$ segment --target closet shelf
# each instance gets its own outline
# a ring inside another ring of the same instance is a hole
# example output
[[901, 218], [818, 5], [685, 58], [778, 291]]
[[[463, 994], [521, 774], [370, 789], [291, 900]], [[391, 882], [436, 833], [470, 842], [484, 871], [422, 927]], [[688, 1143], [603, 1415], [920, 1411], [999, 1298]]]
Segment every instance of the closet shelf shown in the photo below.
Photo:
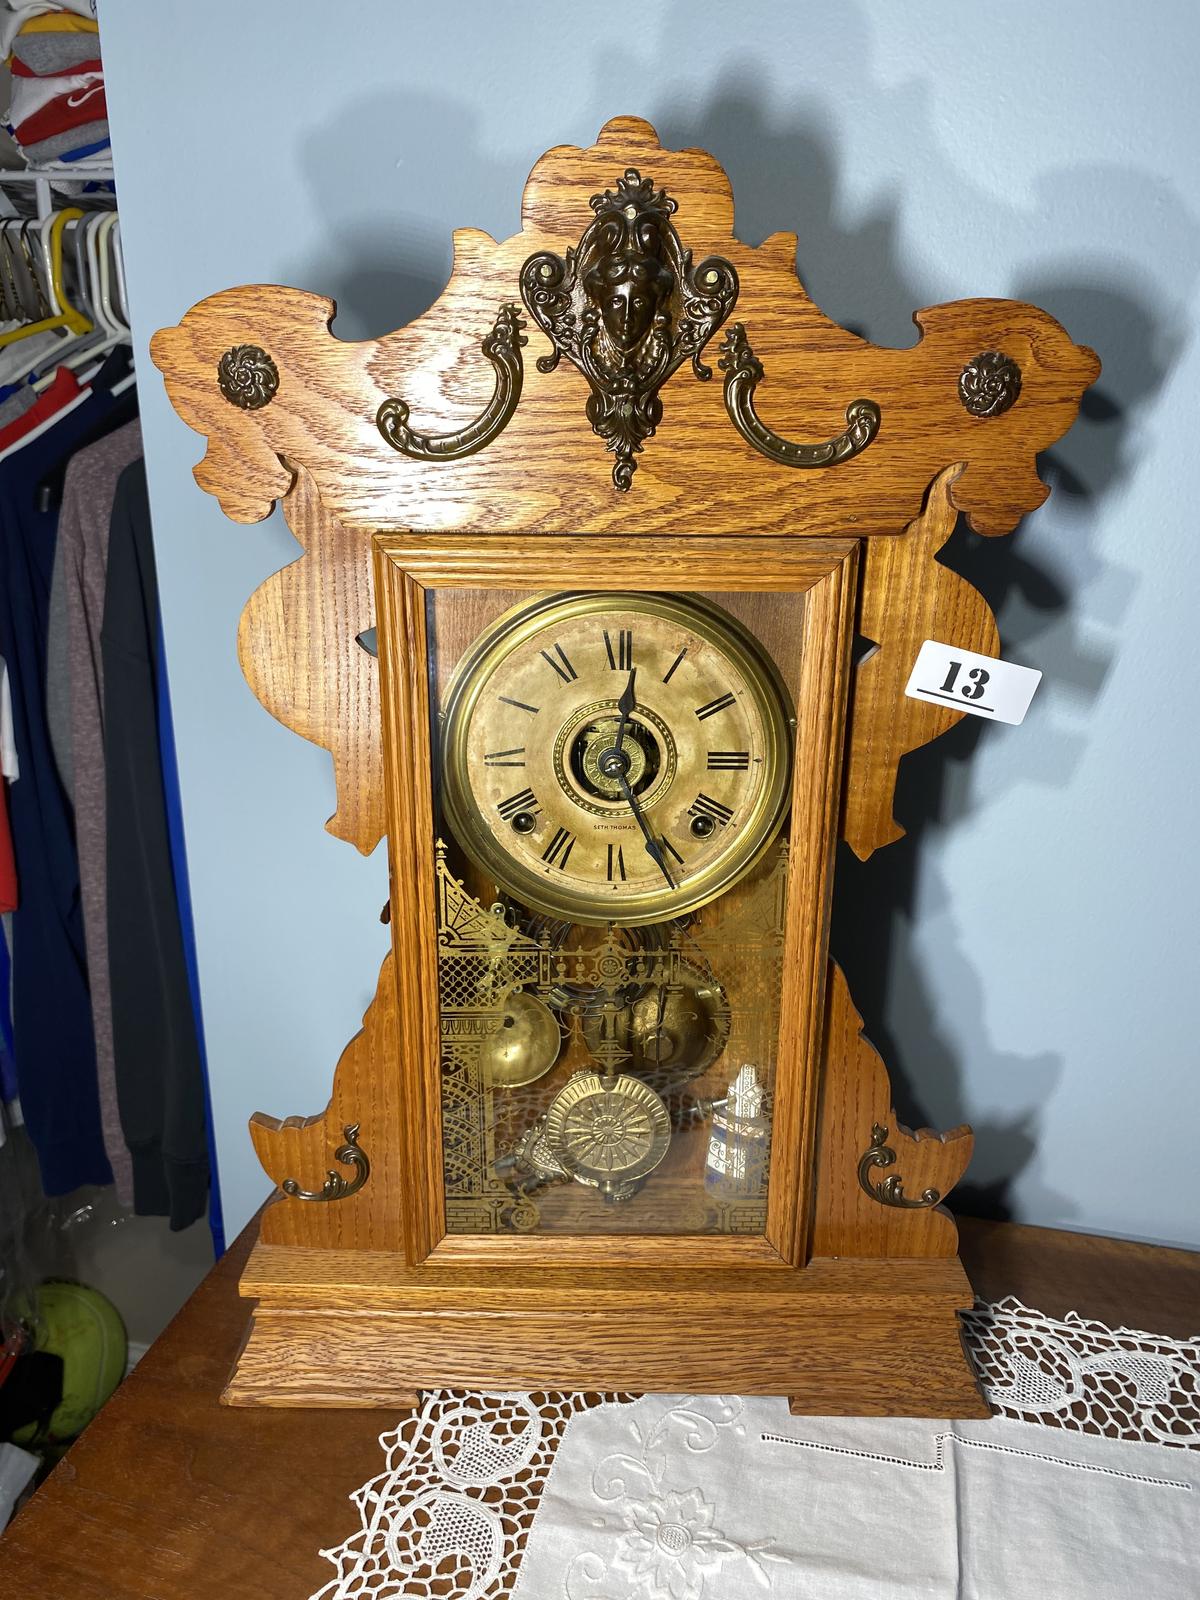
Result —
[[16, 168], [0, 168], [0, 187], [10, 181], [20, 184], [32, 182], [36, 187], [37, 215], [40, 220], [50, 216], [54, 209], [53, 183], [64, 179], [88, 181], [114, 181], [112, 161], [81, 161], [76, 163]]

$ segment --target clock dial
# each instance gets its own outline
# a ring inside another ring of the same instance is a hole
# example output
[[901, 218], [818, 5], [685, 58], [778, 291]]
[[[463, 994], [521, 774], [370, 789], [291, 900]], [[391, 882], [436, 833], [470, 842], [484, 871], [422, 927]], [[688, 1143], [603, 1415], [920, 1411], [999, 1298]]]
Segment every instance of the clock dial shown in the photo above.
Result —
[[587, 922], [649, 923], [686, 913], [723, 892], [752, 865], [780, 827], [790, 786], [791, 716], [787, 693], [767, 656], [741, 624], [710, 602], [672, 594], [593, 593], [542, 598], [499, 619], [468, 651], [446, 693], [443, 733], [443, 805], [462, 847], [515, 898], [536, 910]]

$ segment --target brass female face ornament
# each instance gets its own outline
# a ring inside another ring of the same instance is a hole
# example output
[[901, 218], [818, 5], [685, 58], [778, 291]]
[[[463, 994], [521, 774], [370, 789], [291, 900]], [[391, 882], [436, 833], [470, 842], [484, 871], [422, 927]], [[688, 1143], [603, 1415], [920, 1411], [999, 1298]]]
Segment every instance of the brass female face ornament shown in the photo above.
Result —
[[587, 405], [588, 421], [616, 457], [612, 477], [617, 489], [628, 490], [644, 441], [653, 435], [663, 414], [658, 390], [688, 357], [698, 379], [709, 380], [712, 371], [700, 361], [702, 350], [732, 311], [738, 295], [738, 277], [731, 262], [711, 255], [695, 266], [671, 221], [677, 202], [631, 167], [614, 188], [591, 197], [594, 220], [564, 257], [549, 251], [534, 253], [523, 265], [519, 281], [524, 304], [554, 345], [551, 353], [537, 360], [539, 372], [552, 372], [564, 353], [585, 374], [592, 392]]

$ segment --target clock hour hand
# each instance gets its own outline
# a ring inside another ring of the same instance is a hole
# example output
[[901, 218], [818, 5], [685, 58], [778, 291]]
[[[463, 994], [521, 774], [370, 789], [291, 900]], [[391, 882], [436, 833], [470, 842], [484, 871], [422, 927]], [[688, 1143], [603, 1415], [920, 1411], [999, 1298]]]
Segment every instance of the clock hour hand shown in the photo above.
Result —
[[630, 670], [628, 681], [618, 703], [619, 721], [614, 746], [615, 751], [619, 756], [622, 751], [622, 746], [629, 719], [636, 705], [635, 694], [635, 685], [636, 667]]

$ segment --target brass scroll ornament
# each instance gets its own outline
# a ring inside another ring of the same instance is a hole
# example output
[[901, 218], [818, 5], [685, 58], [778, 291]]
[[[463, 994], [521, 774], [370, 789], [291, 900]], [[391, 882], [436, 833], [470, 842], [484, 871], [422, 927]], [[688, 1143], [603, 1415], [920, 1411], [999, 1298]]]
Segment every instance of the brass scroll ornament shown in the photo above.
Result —
[[884, 1179], [877, 1185], [871, 1184], [870, 1173], [872, 1168], [885, 1168], [893, 1165], [897, 1159], [895, 1151], [886, 1144], [889, 1129], [876, 1123], [872, 1129], [872, 1142], [858, 1162], [858, 1179], [863, 1190], [873, 1199], [884, 1205], [907, 1209], [927, 1208], [936, 1205], [942, 1199], [938, 1189], [926, 1188], [917, 1200], [904, 1197], [902, 1178], [896, 1173]]
[[819, 468], [839, 464], [862, 452], [874, 439], [880, 426], [881, 414], [877, 403], [861, 397], [846, 407], [847, 429], [829, 440], [813, 444], [798, 443], [787, 440], [766, 426], [756, 414], [753, 403], [754, 390], [764, 377], [764, 368], [752, 351], [743, 323], [733, 323], [721, 345], [722, 355], [718, 365], [725, 372], [724, 395], [727, 411], [737, 430], [748, 443], [775, 462], [794, 468]]
[[443, 434], [419, 433], [408, 425], [409, 407], [402, 399], [389, 399], [380, 406], [376, 420], [381, 435], [396, 450], [418, 460], [453, 461], [475, 453], [489, 445], [507, 425], [515, 411], [521, 395], [523, 376], [521, 348], [528, 342], [521, 332], [525, 324], [514, 304], [502, 305], [490, 333], [481, 342], [482, 353], [495, 369], [495, 387], [491, 400], [475, 420], [457, 430]]
[[366, 1153], [357, 1143], [360, 1125], [354, 1124], [343, 1127], [345, 1142], [334, 1151], [335, 1160], [355, 1170], [350, 1179], [333, 1169], [328, 1169], [326, 1179], [320, 1191], [311, 1191], [301, 1188], [295, 1179], [287, 1178], [281, 1184], [282, 1191], [291, 1198], [306, 1201], [331, 1201], [345, 1199], [356, 1193], [366, 1184], [370, 1171], [370, 1164]]

